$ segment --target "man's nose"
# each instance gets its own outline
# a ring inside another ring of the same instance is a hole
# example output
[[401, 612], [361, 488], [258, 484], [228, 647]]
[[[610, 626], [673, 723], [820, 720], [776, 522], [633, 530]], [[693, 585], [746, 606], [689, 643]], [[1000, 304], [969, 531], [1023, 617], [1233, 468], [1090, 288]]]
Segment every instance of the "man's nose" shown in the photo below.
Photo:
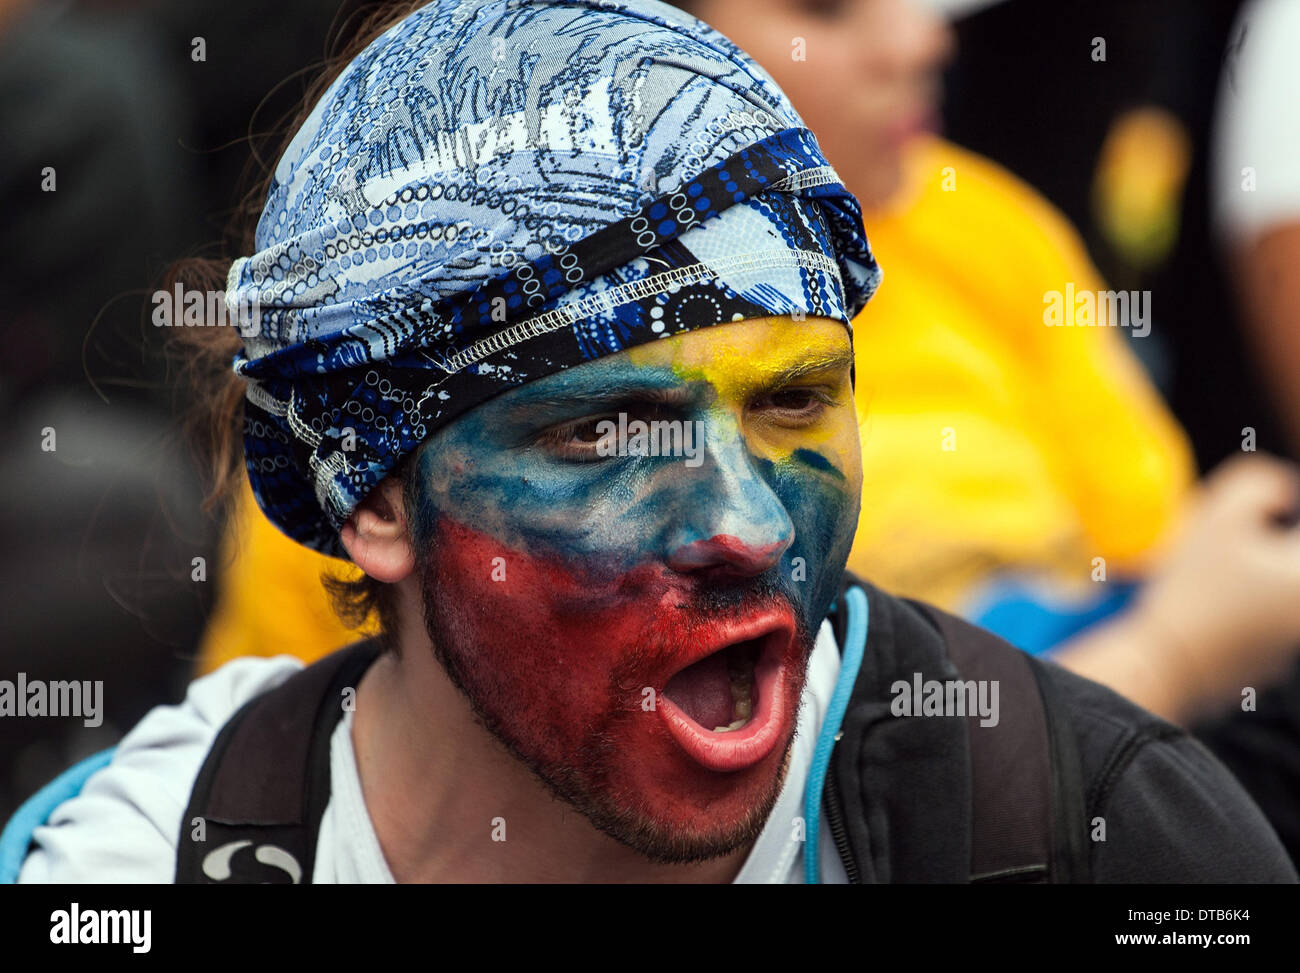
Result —
[[689, 485], [683, 496], [679, 523], [670, 533], [666, 560], [669, 567], [683, 573], [713, 572], [740, 577], [759, 576], [775, 567], [794, 540], [794, 526], [782, 500], [758, 471], [757, 464], [739, 431], [720, 429], [710, 422], [703, 464], [688, 471]]
[[716, 534], [707, 538], [688, 542], [676, 548], [670, 555], [668, 563], [671, 568], [680, 572], [709, 572], [746, 577], [758, 576], [770, 570], [779, 563], [782, 555], [789, 546], [789, 541], [779, 541], [764, 545], [755, 544], [730, 534]]

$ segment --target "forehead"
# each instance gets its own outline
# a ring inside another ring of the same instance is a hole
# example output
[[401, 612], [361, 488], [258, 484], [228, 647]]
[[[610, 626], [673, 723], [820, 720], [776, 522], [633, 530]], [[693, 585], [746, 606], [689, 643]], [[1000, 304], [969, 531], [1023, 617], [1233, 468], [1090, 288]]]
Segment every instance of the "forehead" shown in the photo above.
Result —
[[512, 408], [531, 402], [553, 401], [566, 397], [585, 397], [618, 388], [667, 389], [698, 381], [709, 384], [723, 397], [777, 382], [793, 373], [847, 368], [851, 353], [849, 334], [843, 323], [827, 318], [809, 318], [800, 322], [787, 317], [768, 317], [708, 327], [654, 341], [548, 376], [505, 394], [495, 401]]

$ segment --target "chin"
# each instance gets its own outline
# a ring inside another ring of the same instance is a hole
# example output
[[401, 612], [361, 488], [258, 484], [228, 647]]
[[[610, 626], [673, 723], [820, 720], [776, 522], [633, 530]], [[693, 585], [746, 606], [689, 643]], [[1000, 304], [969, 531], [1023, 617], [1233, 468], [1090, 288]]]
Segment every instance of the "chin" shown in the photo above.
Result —
[[617, 787], [604, 793], [595, 803], [606, 806], [598, 811], [589, 801], [583, 811], [597, 828], [658, 864], [684, 864], [700, 862], [726, 855], [752, 844], [761, 833], [781, 792], [788, 766], [793, 733], [767, 759], [745, 771], [727, 774], [690, 768], [668, 780], [654, 779], [644, 767], [631, 769], [626, 789]]
[[[657, 864], [693, 864], [729, 854], [752, 843], [762, 831], [785, 781], [806, 672], [807, 651], [800, 651], [794, 665], [779, 667], [777, 691], [769, 693], [773, 705], [765, 706], [760, 695], [749, 730], [772, 724], [777, 730], [775, 741], [762, 755], [735, 769], [715, 769], [700, 762], [700, 754], [682, 741], [661, 707], [647, 712], [639, 706], [622, 706], [612, 718], [591, 717], [602, 731], [585, 736], [579, 748], [558, 753], [542, 745], [531, 729], [512, 720], [508, 714], [479, 710], [485, 726], [555, 795], [587, 818], [599, 830]], [[701, 736], [725, 739], [729, 734], [707, 731], [696, 725]]]

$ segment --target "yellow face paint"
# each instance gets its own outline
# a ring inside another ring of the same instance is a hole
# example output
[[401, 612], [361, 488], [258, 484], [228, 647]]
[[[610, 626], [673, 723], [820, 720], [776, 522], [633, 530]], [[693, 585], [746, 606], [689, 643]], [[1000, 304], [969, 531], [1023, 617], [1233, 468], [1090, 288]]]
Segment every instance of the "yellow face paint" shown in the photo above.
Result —
[[[860, 446], [850, 378], [852, 351], [847, 329], [840, 323], [823, 317], [797, 321], [787, 317], [768, 317], [703, 328], [630, 349], [626, 354], [637, 366], [669, 366], [682, 381], [709, 385], [716, 409], [729, 414], [753, 454], [775, 462], [788, 461], [798, 449], [817, 453], [850, 484], [861, 483]], [[780, 408], [781, 404], [811, 399], [820, 408], [797, 410]]]

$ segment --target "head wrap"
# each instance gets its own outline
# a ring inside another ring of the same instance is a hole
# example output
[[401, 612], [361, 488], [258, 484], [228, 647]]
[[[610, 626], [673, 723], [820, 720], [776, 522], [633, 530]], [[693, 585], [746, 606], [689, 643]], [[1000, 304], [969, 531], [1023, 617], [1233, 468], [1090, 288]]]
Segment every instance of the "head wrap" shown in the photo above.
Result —
[[257, 253], [233, 263], [226, 291], [228, 307], [257, 307], [259, 324], [234, 362], [246, 381], [245, 457], [253, 491], [266, 516], [289, 536], [324, 553], [345, 556], [337, 532], [365, 495], [431, 433], [488, 398], [529, 381], [663, 336], [747, 318], [804, 313], [849, 323], [869, 298], [881, 276], [863, 233], [860, 209], [783, 93], [763, 70], [721, 34], [673, 7], [647, 0], [435, 0], [391, 28], [356, 57], [318, 103], [280, 158], [256, 234]]

